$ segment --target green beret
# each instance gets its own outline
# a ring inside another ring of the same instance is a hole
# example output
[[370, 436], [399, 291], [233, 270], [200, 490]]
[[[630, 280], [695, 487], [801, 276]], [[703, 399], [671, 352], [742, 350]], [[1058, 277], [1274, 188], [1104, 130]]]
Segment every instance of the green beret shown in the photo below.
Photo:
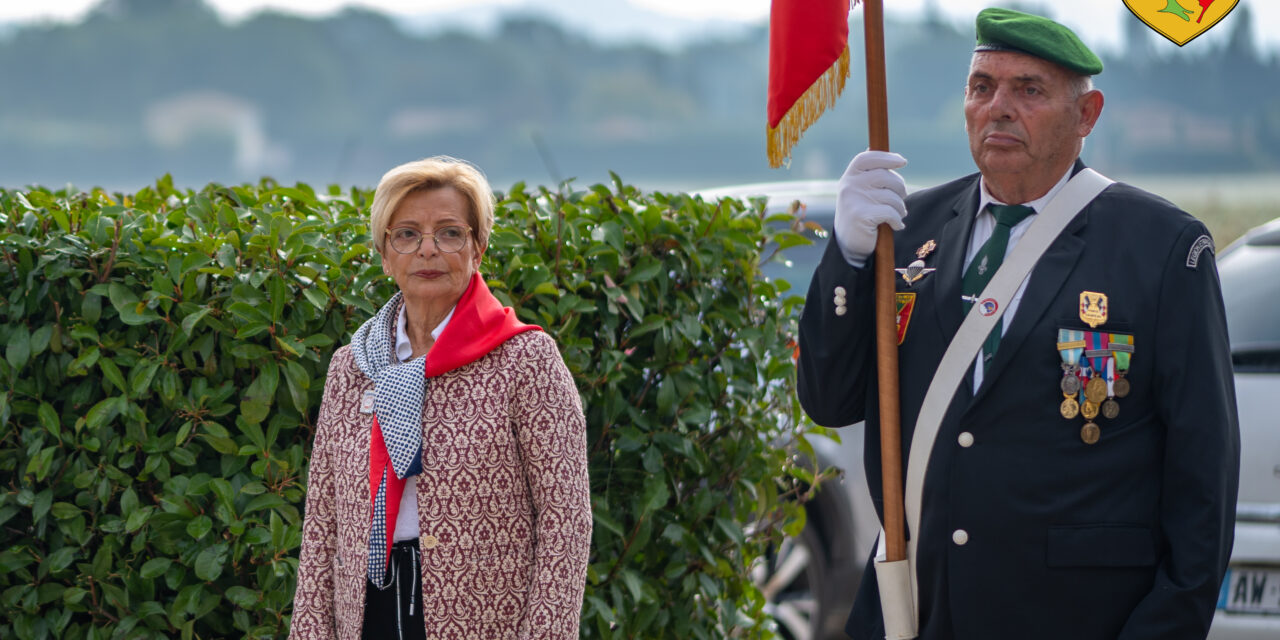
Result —
[[979, 13], [976, 20], [977, 45], [975, 51], [1013, 51], [1027, 54], [1053, 62], [1075, 72], [1085, 75], [1095, 75], [1102, 72], [1103, 65], [1099, 58], [1067, 27], [1043, 17], [1008, 9], [988, 8]]

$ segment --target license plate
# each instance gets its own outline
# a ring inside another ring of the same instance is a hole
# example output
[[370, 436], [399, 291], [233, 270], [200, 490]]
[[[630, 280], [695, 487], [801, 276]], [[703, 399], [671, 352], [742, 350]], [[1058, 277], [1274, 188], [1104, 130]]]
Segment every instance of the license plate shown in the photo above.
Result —
[[1280, 570], [1233, 567], [1228, 569], [1220, 594], [1217, 608], [1232, 612], [1270, 614], [1280, 615]]

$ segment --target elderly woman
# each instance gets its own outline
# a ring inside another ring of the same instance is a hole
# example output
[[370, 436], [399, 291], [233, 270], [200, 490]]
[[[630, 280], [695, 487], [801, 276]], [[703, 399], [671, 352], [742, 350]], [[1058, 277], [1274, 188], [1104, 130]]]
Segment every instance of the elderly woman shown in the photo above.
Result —
[[584, 419], [577, 390], [552, 338], [535, 327], [523, 324], [494, 298], [478, 271], [493, 224], [494, 197], [484, 176], [469, 163], [437, 156], [394, 168], [379, 181], [371, 211], [372, 238], [386, 271], [400, 291], [331, 358], [310, 466], [291, 638], [577, 638], [591, 529]]

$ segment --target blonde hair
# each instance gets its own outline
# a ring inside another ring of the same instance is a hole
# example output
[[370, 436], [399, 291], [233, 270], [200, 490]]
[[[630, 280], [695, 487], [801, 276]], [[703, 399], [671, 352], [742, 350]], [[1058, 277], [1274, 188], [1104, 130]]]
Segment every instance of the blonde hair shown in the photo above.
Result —
[[370, 226], [374, 245], [380, 254], [384, 250], [386, 229], [396, 209], [404, 198], [414, 192], [449, 187], [456, 189], [469, 204], [469, 224], [480, 251], [486, 250], [494, 219], [494, 196], [488, 181], [480, 170], [469, 162], [448, 156], [434, 156], [397, 166], [386, 173], [381, 179], [376, 189], [370, 212]]

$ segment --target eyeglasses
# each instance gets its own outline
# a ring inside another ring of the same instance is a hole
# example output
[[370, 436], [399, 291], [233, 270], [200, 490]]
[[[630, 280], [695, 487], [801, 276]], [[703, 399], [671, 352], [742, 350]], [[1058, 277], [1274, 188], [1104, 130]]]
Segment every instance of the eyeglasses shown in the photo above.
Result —
[[389, 238], [391, 246], [397, 253], [406, 254], [416, 252], [420, 247], [424, 236], [431, 236], [436, 248], [443, 253], [457, 253], [465, 246], [471, 227], [450, 225], [439, 228], [432, 233], [425, 233], [410, 227], [398, 227], [387, 230], [386, 234]]

